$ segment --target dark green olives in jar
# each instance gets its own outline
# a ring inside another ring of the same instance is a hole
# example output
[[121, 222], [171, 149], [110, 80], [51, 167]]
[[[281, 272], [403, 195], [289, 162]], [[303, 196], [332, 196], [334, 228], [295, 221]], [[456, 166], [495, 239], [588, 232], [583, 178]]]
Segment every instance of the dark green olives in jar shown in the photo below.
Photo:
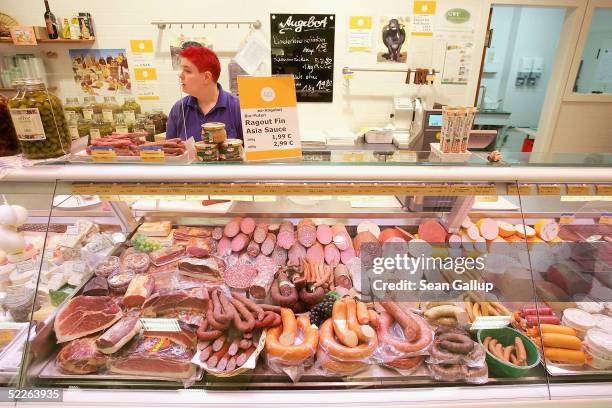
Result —
[[0, 95], [0, 156], [11, 156], [17, 154], [19, 151], [19, 147], [14, 128], [11, 121], [8, 106], [8, 99], [2, 95]]
[[25, 79], [24, 84], [24, 91], [9, 101], [10, 114], [24, 157], [31, 159], [44, 159], [58, 157], [70, 153], [72, 140], [69, 133], [61, 100], [47, 90], [41, 79]]

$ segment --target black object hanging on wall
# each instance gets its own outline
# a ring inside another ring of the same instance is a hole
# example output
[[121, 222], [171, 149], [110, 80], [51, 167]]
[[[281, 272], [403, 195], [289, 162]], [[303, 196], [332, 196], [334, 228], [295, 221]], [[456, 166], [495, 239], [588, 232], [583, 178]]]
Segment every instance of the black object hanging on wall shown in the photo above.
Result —
[[335, 15], [331, 14], [270, 14], [271, 38], [271, 66], [273, 75], [292, 74], [295, 78], [297, 102], [333, 102], [333, 94], [334, 37], [335, 33]]

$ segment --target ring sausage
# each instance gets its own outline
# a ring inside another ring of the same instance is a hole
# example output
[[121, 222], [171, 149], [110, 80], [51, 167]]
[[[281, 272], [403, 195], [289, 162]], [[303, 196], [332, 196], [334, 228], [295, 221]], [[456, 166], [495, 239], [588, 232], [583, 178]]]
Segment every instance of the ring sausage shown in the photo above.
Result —
[[397, 303], [389, 301], [384, 301], [380, 303], [387, 312], [392, 316], [394, 320], [398, 322], [402, 328], [408, 342], [413, 342], [417, 340], [421, 335], [420, 331], [421, 331], [420, 327], [415, 320], [412, 313], [411, 316], [405, 312]]
[[254, 302], [249, 299], [238, 293], [232, 293], [232, 296], [236, 299], [243, 303], [250, 311], [256, 314], [256, 319], [260, 320], [263, 319], [264, 315], [265, 312], [263, 308]]
[[365, 359], [371, 356], [379, 344], [376, 336], [372, 337], [367, 343], [361, 344], [355, 347], [347, 347], [337, 342], [334, 336], [334, 331], [332, 319], [327, 319], [322, 325], [320, 329], [320, 341], [322, 346], [330, 356], [342, 361], [353, 361]]
[[403, 370], [408, 370], [413, 368], [419, 365], [423, 361], [424, 357], [420, 355], [419, 356], [405, 357], [386, 362], [384, 364], [391, 367]]
[[214, 329], [211, 330], [207, 330], [208, 326], [208, 322], [205, 318], [202, 323], [196, 332], [197, 337], [201, 340], [206, 341], [211, 341], [216, 339], [224, 333], [222, 331]]
[[359, 339], [356, 333], [348, 327], [347, 310], [347, 306], [345, 302], [339, 300], [334, 302], [332, 310], [332, 320], [333, 330], [341, 343], [348, 347], [354, 347], [358, 345]]
[[403, 341], [392, 335], [390, 330], [393, 323], [393, 318], [387, 313], [382, 313], [378, 318], [377, 334], [380, 342], [388, 344], [398, 351], [400, 352], [409, 353], [419, 351], [424, 349], [432, 342], [432, 332], [429, 328], [424, 320], [420, 318], [416, 318], [416, 322], [420, 327], [420, 332], [421, 334], [417, 340], [413, 342], [405, 340]]
[[283, 296], [280, 292], [279, 285], [279, 281], [277, 278], [273, 283], [272, 287], [271, 292], [272, 299], [282, 307], [292, 307], [296, 305], [298, 301], [298, 293], [296, 287], [291, 287], [292, 289], [289, 296]]
[[287, 308], [281, 308], [281, 317], [283, 330], [281, 335], [279, 336], [279, 340], [280, 344], [284, 346], [288, 346], [293, 345], [296, 337], [297, 331], [297, 322], [294, 314], [292, 310]]
[[354, 298], [348, 298], [345, 300], [347, 311], [347, 324], [349, 329], [357, 334], [358, 338], [360, 342], [367, 342], [371, 338], [376, 336], [376, 332], [368, 325], [360, 325], [358, 320], [357, 313], [357, 304]]
[[252, 314], [246, 307], [243, 303], [236, 299], [230, 299], [231, 304], [236, 310], [233, 321], [234, 325], [239, 331], [244, 332], [248, 332], [253, 330], [255, 324], [255, 320]]
[[265, 344], [266, 350], [269, 355], [280, 359], [286, 362], [297, 364], [310, 357], [316, 352], [319, 341], [319, 332], [316, 328], [310, 324], [310, 319], [306, 316], [301, 316], [297, 318], [298, 327], [302, 330], [304, 339], [302, 343], [297, 345], [284, 346], [280, 344], [279, 339], [283, 329], [280, 325], [267, 330], [266, 335], [266, 340]]
[[469, 336], [457, 333], [444, 333], [437, 337], [440, 343], [440, 347], [453, 353], [468, 354], [472, 351], [474, 347], [474, 343]]
[[213, 315], [216, 321], [223, 323], [231, 321], [233, 318], [232, 310], [229, 306], [229, 302], [225, 296], [217, 290], [212, 290], [213, 310]]
[[213, 313], [213, 309], [212, 307], [208, 307], [206, 314], [206, 318], [208, 322], [209, 325], [213, 327], [213, 329], [224, 331], [225, 330], [229, 327], [229, 322], [222, 323], [217, 321], [214, 317]]

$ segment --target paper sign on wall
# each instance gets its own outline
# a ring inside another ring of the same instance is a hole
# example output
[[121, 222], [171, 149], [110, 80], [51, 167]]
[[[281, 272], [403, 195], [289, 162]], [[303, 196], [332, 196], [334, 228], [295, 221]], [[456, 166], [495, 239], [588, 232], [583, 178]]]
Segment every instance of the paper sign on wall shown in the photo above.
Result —
[[369, 52], [372, 48], [372, 16], [349, 16], [349, 23], [348, 46], [348, 52]]
[[130, 40], [130, 49], [132, 56], [134, 71], [134, 82], [136, 86], [136, 95], [139, 100], [160, 100], [157, 74], [157, 69], [154, 60], [154, 51], [152, 39], [138, 39], [136, 40]]
[[301, 159], [301, 141], [299, 133], [295, 84], [293, 76], [284, 76], [260, 77], [238, 77], [238, 89], [240, 96], [240, 105], [244, 139], [245, 157], [247, 161], [288, 159]]
[[413, 11], [413, 16], [411, 28], [411, 36], [433, 36], [433, 31], [434, 19], [436, 11], [436, 1], [417, 1], [414, 2]]
[[474, 49], [474, 43], [467, 41], [456, 41], [452, 42], [447, 42], [446, 47], [443, 71], [442, 84], [448, 84], [467, 85], [472, 65], [472, 56]]

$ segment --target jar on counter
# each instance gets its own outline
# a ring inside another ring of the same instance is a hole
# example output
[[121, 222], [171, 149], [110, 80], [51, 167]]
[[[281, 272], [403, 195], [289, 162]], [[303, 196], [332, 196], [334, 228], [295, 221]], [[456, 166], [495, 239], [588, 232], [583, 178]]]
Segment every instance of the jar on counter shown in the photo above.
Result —
[[114, 125], [114, 132], [119, 133], [129, 133], [133, 131], [133, 122], [127, 122], [126, 119], [125, 115], [123, 113], [119, 113], [116, 115], [116, 119]]
[[84, 118], [91, 121], [93, 118], [94, 114], [98, 113], [101, 114], [101, 107], [97, 103], [95, 96], [88, 96], [84, 98], [84, 102], [82, 108], [82, 113]]
[[101, 114], [94, 114], [94, 118], [90, 125], [89, 142], [88, 144], [91, 144], [91, 141], [103, 137], [110, 135], [113, 131], [113, 123], [108, 121], [104, 120]]
[[19, 153], [19, 146], [16, 134], [10, 117], [8, 105], [8, 98], [7, 98], [0, 94], [0, 157], [5, 156], [11, 156]]
[[227, 139], [227, 134], [225, 128], [225, 124], [221, 122], [209, 122], [201, 125], [201, 131], [202, 141], [208, 143], [224, 143]]
[[75, 140], [79, 138], [78, 131], [78, 120], [76, 117], [72, 116], [67, 116], [67, 124], [69, 133], [72, 140]]
[[64, 109], [66, 117], [68, 123], [73, 116], [78, 123], [79, 118], [83, 117], [82, 112], [82, 107], [79, 102], [78, 98], [74, 97], [72, 98], [66, 98], [66, 104], [64, 105]]
[[77, 124], [78, 133], [79, 137], [81, 137], [88, 136], [90, 132], [90, 126], [91, 122], [90, 121], [83, 118], [80, 118]]
[[114, 122], [117, 114], [120, 110], [120, 107], [114, 96], [104, 96], [104, 102], [102, 105], [102, 115], [104, 120], [110, 122]]
[[136, 115], [141, 114], [141, 107], [136, 101], [134, 97], [126, 97], [122, 106], [121, 107], [122, 111], [125, 116], [126, 122], [131, 123], [136, 123]]
[[215, 161], [219, 160], [219, 150], [217, 144], [202, 142], [198, 142], [195, 144], [197, 155], [197, 160], [206, 162]]
[[166, 126], [168, 118], [166, 114], [164, 113], [162, 109], [153, 109], [151, 114], [150, 115], [151, 118], [155, 124], [156, 133], [161, 133], [166, 132]]
[[219, 160], [226, 161], [241, 161], [243, 148], [242, 147], [242, 140], [238, 139], [229, 139], [219, 145]]
[[44, 159], [62, 156], [70, 152], [71, 142], [61, 101], [58, 97], [47, 90], [42, 80], [38, 79], [25, 79], [24, 84], [24, 92], [17, 95], [9, 101], [10, 112], [13, 124], [25, 158], [32, 159]]
[[147, 133], [146, 140], [150, 142], [154, 142], [155, 140], [156, 129], [157, 130], [154, 120], [150, 117], [145, 117], [144, 122], [144, 131]]

